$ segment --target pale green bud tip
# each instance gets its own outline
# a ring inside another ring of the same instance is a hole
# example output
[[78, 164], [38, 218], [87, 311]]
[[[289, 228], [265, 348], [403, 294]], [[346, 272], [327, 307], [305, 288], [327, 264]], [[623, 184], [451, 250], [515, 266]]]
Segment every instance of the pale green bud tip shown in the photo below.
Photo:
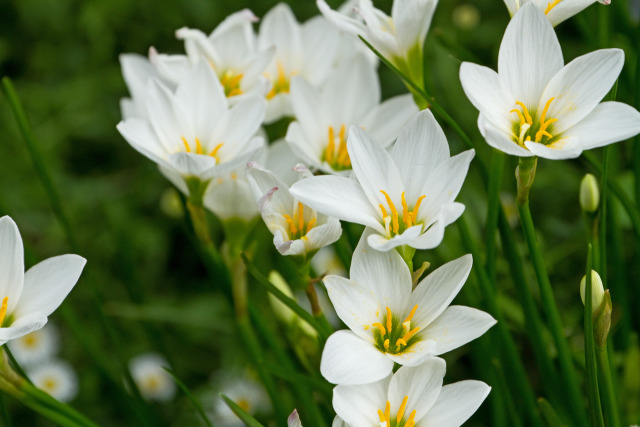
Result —
[[598, 183], [595, 177], [591, 174], [586, 174], [581, 182], [579, 199], [582, 210], [589, 213], [594, 213], [598, 209], [600, 201], [600, 197]]
[[[603, 302], [605, 293], [602, 281], [598, 273], [594, 270], [591, 271], [592, 291], [592, 313], [596, 312]], [[580, 286], [580, 293], [583, 304], [585, 303], [586, 275], [582, 280]]]
[[[269, 293], [269, 300], [277, 317], [284, 323], [288, 323], [295, 319], [295, 313], [287, 306], [276, 297]], [[288, 297], [293, 299], [293, 294], [289, 286], [286, 281], [277, 271], [273, 270], [268, 274], [268, 280]]]

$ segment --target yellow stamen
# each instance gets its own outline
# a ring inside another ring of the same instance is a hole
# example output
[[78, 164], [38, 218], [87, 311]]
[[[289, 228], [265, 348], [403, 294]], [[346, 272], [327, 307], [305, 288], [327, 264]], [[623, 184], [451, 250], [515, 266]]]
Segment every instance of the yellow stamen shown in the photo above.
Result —
[[390, 427], [390, 403], [388, 400], [385, 407], [385, 420], [387, 421], [387, 425]]
[[285, 214], [282, 216], [284, 217], [286, 222], [289, 226], [291, 233], [291, 234], [295, 235], [297, 232], [298, 231], [292, 219], [289, 215]]
[[405, 192], [402, 192], [401, 196], [401, 200], [403, 209], [402, 215], [403, 221], [405, 224], [406, 228], [410, 228], [412, 225], [412, 216], [408, 208], [405, 196]]
[[427, 196], [423, 195], [419, 197], [416, 203], [412, 212], [412, 220], [414, 224], [416, 223], [418, 211], [422, 200]]
[[525, 120], [527, 124], [531, 125], [533, 122], [532, 118], [528, 111], [527, 107], [521, 102], [520, 101], [516, 101], [516, 104], [522, 107], [523, 109]]
[[555, 99], [555, 97], [551, 97], [547, 102], [543, 110], [540, 118], [540, 122], [543, 123], [545, 122], [546, 115], [550, 106], [551, 102]]
[[310, 230], [315, 226], [316, 222], [316, 218], [312, 218], [309, 222], [307, 226], [306, 234], [307, 232], [308, 234]]
[[517, 109], [513, 109], [509, 112], [512, 113], [514, 112], [517, 113], [520, 120], [520, 122], [521, 126], [526, 123], [526, 121], [521, 111]]
[[332, 164], [333, 162], [333, 157], [335, 149], [335, 139], [334, 130], [332, 126], [329, 126], [328, 131], [328, 143], [327, 148], [325, 152], [325, 158], [327, 162], [327, 163]]
[[398, 424], [402, 420], [406, 407], [408, 399], [408, 396], [405, 396], [401, 404], [397, 414], [396, 421]]
[[[282, 62], [278, 61], [277, 64], [277, 78], [273, 82], [271, 91], [266, 95], [267, 99], [271, 99], [275, 97], [278, 93], [288, 93], [290, 88], [289, 85], [289, 80], [288, 78]], [[292, 77], [295, 73], [292, 72]]]
[[346, 140], [345, 136], [346, 128], [344, 124], [342, 124], [339, 133], [339, 139], [340, 143], [338, 149], [338, 157], [337, 161], [339, 165], [347, 167], [347, 166], [351, 166], [351, 161], [347, 149]]
[[387, 319], [386, 323], [387, 325], [387, 330], [389, 334], [391, 333], [392, 329], [392, 315], [391, 311], [389, 307], [386, 307]]
[[418, 307], [418, 305], [415, 305], [412, 309], [410, 313], [407, 317], [403, 323], [410, 322], [412, 319]]
[[547, 127], [552, 123], [556, 122], [559, 119], [553, 118], [546, 121], [546, 115], [550, 106], [551, 102], [556, 98], [552, 96], [546, 103], [541, 115], [540, 120], [540, 128], [535, 136], [535, 141], [538, 142], [541, 140], [542, 136], [546, 136], [550, 138], [554, 137], [550, 133], [546, 131]]
[[383, 411], [380, 409], [378, 409], [378, 415], [381, 423], [387, 422], [386, 421]]
[[196, 146], [196, 154], [204, 154], [204, 151], [199, 139], [200, 138], [195, 138]]
[[[218, 159], [218, 152], [220, 149], [224, 144], [225, 143], [219, 143], [209, 154], [209, 156], [216, 157], [214, 158]], [[196, 141], [198, 141], [197, 138]]]
[[405, 346], [407, 345], [406, 341], [401, 338], [399, 338], [396, 342], [396, 347]]
[[0, 308], [0, 326], [2, 326], [3, 322], [4, 322], [7, 310], [8, 302], [9, 297], [4, 297], [2, 304]]
[[185, 147], [185, 149], [187, 153], [191, 152], [190, 147], [185, 137], [181, 137], [182, 140]]
[[303, 204], [300, 202], [298, 202], [298, 230], [302, 231], [304, 228], [304, 217], [303, 219], [304, 211]]
[[381, 323], [377, 322], [372, 324], [373, 327], [378, 327], [376, 328], [380, 329], [381, 335], [386, 335], [386, 330], [385, 328]]
[[405, 335], [401, 338], [406, 342], [409, 341], [413, 335], [415, 335], [420, 329], [420, 327], [416, 327], [410, 331], [404, 334]]
[[409, 419], [408, 417], [406, 424], [405, 422], [405, 427], [414, 427], [415, 423], [416, 410], [413, 410], [410, 414]]
[[559, 4], [562, 0], [554, 0], [553, 3], [548, 3], [547, 7], [544, 12], [546, 16], [555, 6]]
[[387, 212], [383, 205], [381, 204], [379, 204], [380, 209], [381, 207], [382, 216], [383, 218], [387, 217]]
[[398, 233], [399, 228], [398, 217], [398, 212], [390, 197], [384, 190], [380, 190], [380, 191], [385, 197], [390, 209], [392, 213], [392, 219], [393, 231], [394, 233]]
[[389, 344], [389, 339], [386, 339], [384, 342], [383, 347], [384, 345], [385, 350], [388, 350], [389, 348], [390, 342]]

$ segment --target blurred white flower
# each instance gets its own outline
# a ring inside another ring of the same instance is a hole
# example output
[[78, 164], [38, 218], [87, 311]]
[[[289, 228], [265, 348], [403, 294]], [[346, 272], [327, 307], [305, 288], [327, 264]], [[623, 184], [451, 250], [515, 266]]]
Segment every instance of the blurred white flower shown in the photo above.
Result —
[[441, 355], [477, 338], [497, 322], [489, 314], [473, 308], [462, 306], [449, 306], [464, 284], [471, 270], [472, 258], [467, 255], [443, 265], [428, 275], [414, 289], [411, 274], [402, 258], [396, 251], [382, 252], [372, 250], [367, 246], [365, 232], [354, 253], [350, 271], [350, 279], [334, 276], [324, 277], [324, 283], [338, 315], [351, 330], [337, 331], [328, 338], [323, 351], [320, 372], [330, 382], [336, 384], [364, 384], [383, 379], [391, 373], [395, 363], [408, 366], [417, 366], [433, 356]]
[[[555, 26], [567, 19], [578, 13], [597, 1], [595, 0], [504, 0], [511, 16], [514, 16], [520, 8], [529, 3], [533, 4], [544, 13], [553, 26]], [[596, 0], [604, 5], [609, 5], [612, 0]]]
[[[215, 381], [218, 394], [222, 393], [238, 405], [246, 412], [252, 415], [269, 412], [271, 408], [269, 398], [261, 384], [255, 381], [242, 376], [222, 374], [216, 377]], [[231, 410], [218, 395], [214, 400], [212, 418], [215, 422], [215, 426], [228, 427], [244, 427], [245, 425]]]
[[21, 366], [31, 366], [52, 358], [59, 351], [59, 334], [57, 329], [53, 324], [49, 323], [40, 329], [13, 340], [8, 343], [11, 352]]
[[445, 362], [438, 358], [432, 358], [418, 367], [402, 367], [394, 374], [372, 384], [353, 386], [340, 385], [334, 388], [333, 397], [333, 406], [338, 416], [343, 420], [344, 424], [338, 420], [334, 421], [334, 426], [346, 425], [353, 427], [370, 427], [391, 426], [418, 427], [435, 426], [458, 427], [474, 414], [490, 392], [490, 387], [483, 382], [468, 380], [442, 386], [445, 372]]
[[17, 226], [10, 217], [6, 216], [0, 218], [0, 294], [1, 301], [0, 310], [0, 345], [4, 344], [11, 340], [22, 337], [41, 328], [46, 324], [48, 316], [60, 305], [76, 283], [84, 267], [86, 260], [80, 256], [70, 254], [53, 257], [41, 262], [24, 273], [24, 257], [22, 240]]
[[374, 141], [387, 148], [396, 139], [401, 128], [418, 110], [410, 94], [393, 97], [381, 103], [380, 85], [376, 71], [364, 55], [358, 54], [354, 58], [341, 64], [321, 87], [317, 89], [307, 81], [299, 77], [293, 77], [291, 87], [291, 101], [296, 120], [290, 124], [285, 138], [293, 150], [307, 165], [331, 174], [346, 170], [351, 170], [351, 160], [347, 151], [347, 132], [352, 125], [365, 129]]
[[78, 378], [76, 372], [70, 364], [61, 360], [53, 360], [37, 365], [27, 370], [28, 376], [36, 387], [46, 392], [60, 402], [68, 402], [74, 399], [78, 393]]
[[297, 182], [291, 189], [293, 196], [316, 211], [344, 220], [361, 224], [376, 231], [369, 236], [368, 244], [375, 249], [385, 251], [404, 245], [419, 249], [435, 248], [443, 240], [445, 227], [457, 219], [463, 212], [465, 206], [454, 201], [465, 179], [474, 151], [469, 150], [450, 158], [448, 143], [442, 130], [428, 109], [415, 115], [402, 129], [395, 144], [390, 153], [370, 138], [366, 132], [355, 126], [351, 127], [347, 143], [347, 150], [353, 166], [354, 179], [341, 176], [319, 176]]
[[132, 358], [129, 363], [129, 368], [131, 375], [143, 398], [150, 401], [155, 401], [162, 402], [170, 400], [175, 396], [176, 390], [176, 385], [172, 377], [163, 368], [169, 366], [167, 361], [160, 355], [153, 353], [145, 353]]
[[488, 144], [508, 154], [523, 157], [537, 156], [550, 159], [565, 159], [578, 157], [583, 151], [626, 139], [640, 133], [640, 113], [631, 106], [615, 101], [600, 102], [613, 86], [624, 64], [624, 52], [619, 49], [603, 49], [578, 57], [565, 66], [557, 36], [543, 12], [530, 3], [523, 6], [509, 23], [500, 46], [498, 62], [498, 73], [486, 67], [464, 62], [460, 69], [460, 77], [463, 88], [470, 101], [479, 110], [478, 127]]

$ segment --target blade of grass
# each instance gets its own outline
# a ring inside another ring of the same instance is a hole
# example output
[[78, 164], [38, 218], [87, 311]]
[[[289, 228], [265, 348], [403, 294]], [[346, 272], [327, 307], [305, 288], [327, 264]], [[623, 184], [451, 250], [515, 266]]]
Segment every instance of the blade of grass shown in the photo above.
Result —
[[188, 388], [180, 379], [175, 373], [172, 369], [165, 367], [163, 369], [170, 375], [192, 404], [197, 413], [199, 414], [205, 424], [209, 427], [214, 427], [213, 423], [209, 419], [203, 409], [200, 403], [193, 395]]
[[237, 416], [244, 422], [247, 427], [265, 427], [253, 417], [245, 411], [239, 406], [225, 395], [221, 394], [222, 399], [224, 400], [227, 405], [234, 413]]

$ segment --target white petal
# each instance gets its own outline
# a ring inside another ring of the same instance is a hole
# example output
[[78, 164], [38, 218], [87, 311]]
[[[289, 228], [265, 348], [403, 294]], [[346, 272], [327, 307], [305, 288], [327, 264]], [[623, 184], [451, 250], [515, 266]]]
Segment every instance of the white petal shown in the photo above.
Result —
[[465, 93], [475, 108], [479, 110], [481, 114], [495, 126], [505, 130], [510, 130], [511, 126], [511, 117], [509, 112], [513, 107], [515, 101], [507, 94], [502, 85], [499, 75], [494, 71], [487, 67], [477, 65], [472, 63], [464, 62], [460, 68], [460, 80]]
[[393, 5], [392, 16], [396, 29], [396, 35], [400, 49], [405, 52], [416, 45], [423, 46], [426, 35], [428, 31], [435, 8], [437, 4], [437, 0], [395, 0]]
[[220, 124], [215, 132], [215, 138], [210, 144], [212, 149], [219, 143], [224, 143], [217, 153], [221, 163], [226, 162], [235, 157], [238, 153], [242, 152], [249, 141], [255, 135], [261, 124], [265, 114], [266, 107], [266, 103], [263, 99], [256, 97], [250, 97], [232, 106], [221, 119]]
[[294, 197], [318, 212], [344, 220], [372, 227], [380, 232], [385, 232], [379, 221], [380, 214], [374, 210], [359, 184], [354, 180], [345, 177], [333, 176], [319, 176], [297, 182], [291, 188], [291, 193]]
[[[322, 137], [326, 138], [328, 134], [328, 128], [325, 124], [329, 122], [328, 116], [326, 118], [325, 110], [322, 106], [320, 96], [315, 88], [302, 77], [298, 76], [294, 76], [291, 81], [290, 97], [293, 110], [297, 121], [301, 127], [304, 136], [314, 142]], [[315, 147], [310, 147], [311, 151], [315, 153]], [[288, 133], [286, 141], [295, 142], [290, 140]], [[319, 157], [319, 155], [315, 154], [313, 157]]]
[[473, 415], [488, 395], [492, 388], [480, 381], [466, 380], [447, 385], [443, 387], [438, 398], [424, 420], [419, 425], [427, 427], [439, 427], [443, 426], [452, 427], [460, 427], [467, 419]]
[[543, 90], [554, 74], [562, 68], [563, 62], [561, 48], [553, 28], [542, 11], [531, 3], [527, 3], [518, 11], [508, 25], [501, 43], [498, 62], [498, 71], [500, 79], [512, 97], [523, 103], [530, 109], [535, 110], [538, 105]]
[[206, 180], [212, 177], [213, 170], [216, 165], [216, 159], [210, 156], [183, 152], [178, 152], [169, 156], [168, 160], [168, 164], [182, 175], [186, 177], [191, 176], [199, 177], [202, 180]]
[[432, 223], [428, 225], [428, 229], [414, 239], [410, 244], [411, 247], [424, 250], [427, 249], [432, 249], [438, 246], [442, 241], [444, 237], [445, 226], [447, 225], [444, 221], [442, 211], [433, 221]]
[[515, 141], [511, 139], [511, 136], [491, 123], [480, 114], [478, 121], [480, 131], [489, 145], [507, 154], [522, 157], [530, 157], [534, 155], [526, 149], [518, 145]]
[[304, 73], [309, 79], [312, 84], [321, 84], [326, 77], [333, 68], [334, 64], [334, 60], [338, 49], [339, 35], [338, 30], [322, 16], [315, 16], [304, 23], [302, 27], [302, 36], [304, 59], [303, 65]]
[[166, 152], [173, 152], [176, 148], [183, 147], [181, 138], [185, 137], [188, 141], [192, 141], [196, 136], [192, 125], [185, 112], [176, 103], [174, 94], [170, 92], [168, 88], [155, 79], [150, 79], [147, 84], [146, 96], [144, 99], [145, 105], [151, 126], [158, 137], [158, 144], [164, 147]]
[[310, 167], [318, 169], [323, 168], [320, 161], [321, 155], [321, 150], [318, 145], [313, 142], [317, 141], [308, 139], [299, 122], [294, 121], [289, 124], [285, 138], [292, 152]]
[[132, 117], [118, 123], [117, 128], [121, 134], [133, 148], [151, 160], [159, 164], [167, 164], [165, 157], [167, 152], [173, 152], [172, 147], [164, 147], [162, 143], [151, 127], [148, 121], [140, 118]]
[[8, 297], [7, 313], [12, 313], [21, 296], [23, 291], [24, 275], [24, 253], [22, 240], [16, 224], [9, 216], [0, 217], [0, 252], [3, 256], [0, 256], [0, 303], [4, 297]]
[[24, 316], [34, 312], [38, 312], [47, 318], [62, 302], [75, 285], [86, 263], [85, 259], [77, 255], [68, 254], [50, 258], [39, 263], [28, 270], [25, 274], [23, 291], [16, 309], [16, 316]]
[[295, 202], [293, 197], [289, 192], [289, 187], [270, 171], [263, 168], [255, 162], [250, 162], [246, 170], [246, 175], [256, 200], [260, 200], [259, 208], [261, 213], [267, 215], [275, 213], [280, 215], [289, 214]]
[[367, 243], [368, 241], [369, 246], [377, 251], [384, 252], [390, 251], [392, 249], [403, 245], [407, 245], [413, 247], [418, 247], [414, 245], [416, 241], [420, 236], [422, 226], [418, 225], [409, 228], [399, 235], [394, 236], [391, 238], [386, 237], [386, 235], [374, 233], [368, 236]]
[[365, 284], [338, 276], [331, 275], [326, 277], [323, 281], [326, 287], [330, 299], [340, 319], [357, 335], [363, 339], [371, 341], [372, 339], [371, 325], [376, 322], [380, 322], [385, 308], [381, 306], [377, 297], [371, 289]]
[[553, 26], [555, 26], [567, 19], [578, 13], [596, 1], [594, 0], [578, 0], [568, 1], [564, 0], [566, 1], [562, 1], [555, 6], [547, 13], [547, 17]]
[[603, 49], [579, 57], [569, 63], [553, 77], [545, 89], [541, 99], [539, 100], [538, 111], [542, 110], [550, 98], [556, 98], [551, 102], [546, 118], [558, 118], [557, 122], [552, 124], [551, 134], [561, 133], [577, 123], [590, 113], [609, 91], [615, 82], [624, 64], [624, 52], [619, 49]]
[[610, 101], [601, 103], [586, 117], [563, 134], [563, 137], [579, 137], [579, 145], [584, 150], [595, 148], [619, 141], [623, 141], [640, 133], [640, 113], [634, 108], [628, 105], [617, 102]]
[[576, 158], [582, 153], [583, 149], [579, 137], [562, 137], [562, 138], [549, 145], [545, 145], [526, 140], [525, 144], [531, 153], [539, 157], [556, 160]]
[[277, 52], [276, 57], [279, 62], [280, 60], [285, 70], [291, 72], [296, 68], [297, 64], [293, 62], [294, 58], [298, 58], [302, 53], [302, 36], [300, 27], [290, 7], [285, 3], [279, 3], [268, 12], [263, 18], [260, 25], [259, 38], [259, 46], [266, 47], [272, 45], [276, 46]]
[[40, 329], [47, 323], [47, 317], [40, 313], [34, 312], [27, 315], [19, 317], [8, 327], [0, 328], [0, 345], [2, 345], [9, 341], [23, 336]]
[[419, 422], [431, 408], [440, 394], [446, 369], [446, 365], [444, 360], [439, 358], [431, 358], [419, 366], [415, 367], [401, 367], [392, 378], [389, 387], [389, 399], [392, 408], [398, 408], [405, 396], [408, 396], [407, 403], [407, 413], [412, 410], [416, 410], [415, 421]]
[[419, 111], [413, 99], [412, 95], [407, 94], [394, 97], [387, 100], [372, 109], [359, 123], [371, 136], [371, 138], [379, 143], [384, 147], [388, 147], [398, 136], [399, 132], [406, 127], [407, 121]]
[[393, 361], [374, 347], [371, 343], [360, 338], [352, 332], [343, 330], [336, 332], [330, 336], [325, 345], [322, 355], [320, 370], [322, 375], [331, 383], [349, 385], [366, 384], [381, 380], [389, 375], [392, 371]]
[[[412, 288], [412, 279], [409, 271], [401, 256], [395, 251], [380, 252], [369, 247], [367, 240], [370, 230], [365, 230], [353, 254], [350, 270], [350, 279], [371, 290], [380, 303], [383, 311], [387, 306], [396, 317], [404, 314], [408, 306]], [[380, 320], [384, 313], [380, 313]]]
[[330, 216], [325, 224], [318, 225], [311, 229], [306, 235], [306, 246], [308, 251], [316, 250], [329, 245], [337, 241], [340, 237], [342, 233], [341, 225], [339, 220]]
[[438, 268], [432, 272], [418, 284], [412, 294], [411, 299], [418, 306], [412, 322], [417, 326], [424, 328], [428, 325], [436, 318], [441, 315], [458, 293], [467, 279], [470, 273], [473, 261], [471, 255], [467, 254], [455, 260], [449, 262]]
[[375, 426], [379, 425], [378, 409], [384, 410], [387, 399], [387, 393], [391, 376], [371, 384], [354, 386], [340, 385], [334, 388], [333, 395], [333, 406], [338, 416], [344, 420], [345, 425], [354, 426]]
[[355, 19], [346, 16], [331, 9], [324, 0], [317, 0], [316, 2], [319, 10], [326, 18], [340, 29], [352, 35], [365, 34], [364, 25]]
[[387, 354], [388, 357], [396, 363], [405, 366], [417, 366], [421, 364], [426, 360], [435, 356], [437, 348], [437, 343], [434, 341], [429, 339], [427, 340], [423, 340], [416, 342], [408, 349], [399, 354]]
[[120, 54], [119, 59], [122, 71], [123, 77], [133, 99], [143, 97], [147, 81], [157, 75], [155, 70], [147, 58], [137, 54]]
[[422, 336], [428, 339], [434, 339], [437, 343], [437, 355], [443, 354], [461, 346], [477, 338], [483, 334], [492, 326], [496, 323], [495, 319], [485, 312], [473, 308], [462, 306], [449, 306], [440, 316], [427, 326], [422, 332]]

